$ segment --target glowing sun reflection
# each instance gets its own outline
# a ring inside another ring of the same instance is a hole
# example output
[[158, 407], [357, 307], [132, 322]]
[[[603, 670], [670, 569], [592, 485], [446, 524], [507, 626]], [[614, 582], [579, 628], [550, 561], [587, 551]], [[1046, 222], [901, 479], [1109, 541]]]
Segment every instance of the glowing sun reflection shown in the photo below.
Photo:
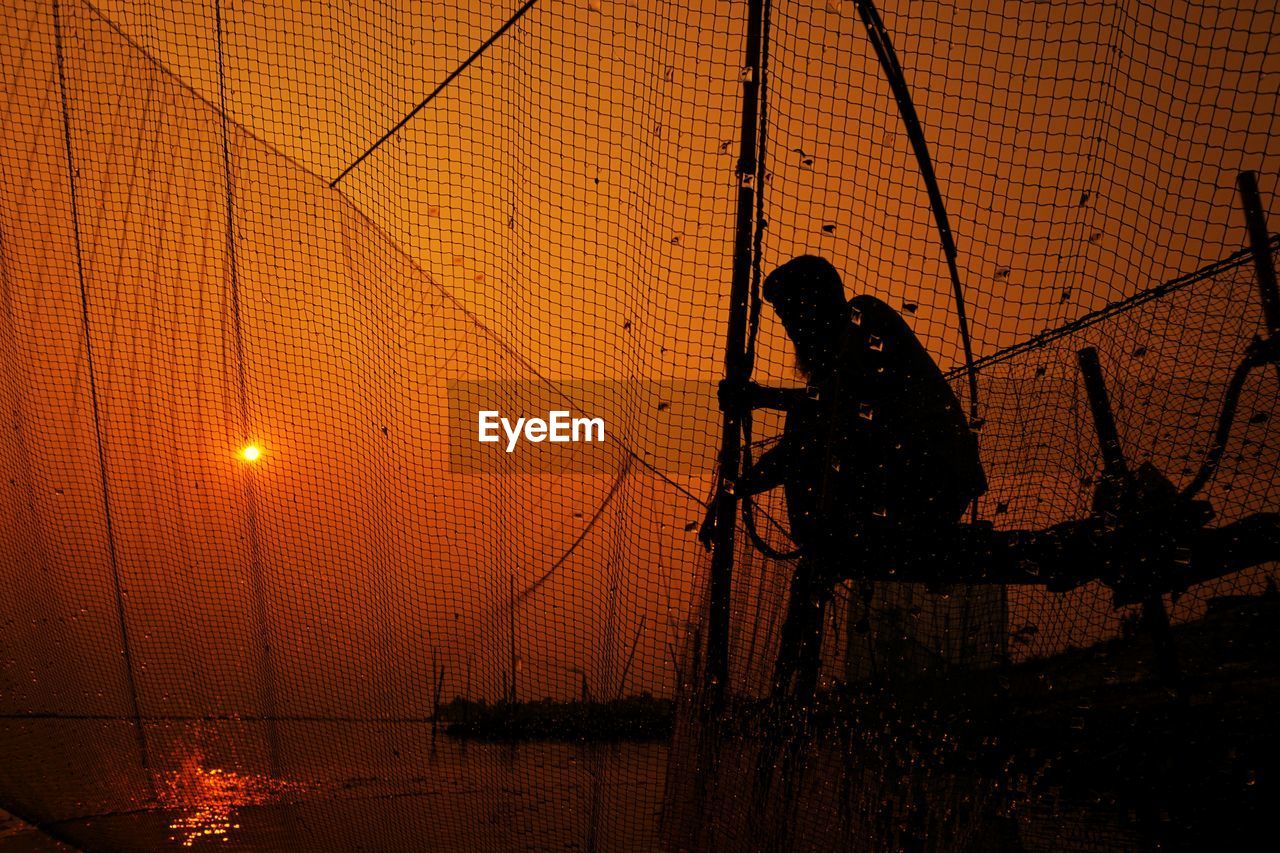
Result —
[[241, 807], [266, 805], [284, 795], [303, 791], [307, 787], [302, 783], [275, 779], [261, 774], [245, 773], [203, 767], [197, 757], [183, 759], [180, 768], [167, 774], [157, 793], [163, 807], [178, 812], [168, 826], [176, 833], [169, 838], [187, 848], [202, 840], [228, 842], [232, 831], [241, 828], [235, 817]]

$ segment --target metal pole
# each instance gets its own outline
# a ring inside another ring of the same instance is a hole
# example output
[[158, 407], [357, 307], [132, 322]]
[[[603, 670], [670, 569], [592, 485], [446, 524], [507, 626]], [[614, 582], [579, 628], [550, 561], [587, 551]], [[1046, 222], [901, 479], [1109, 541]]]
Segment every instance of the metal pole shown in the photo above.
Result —
[[1238, 185], [1245, 214], [1249, 237], [1257, 274], [1257, 282], [1268, 332], [1272, 335], [1280, 334], [1280, 292], [1277, 287], [1277, 279], [1271, 251], [1265, 212], [1261, 202], [1256, 172], [1246, 171], [1238, 175]]
[[1124, 457], [1100, 366], [1097, 350], [1091, 346], [1077, 351], [1077, 356], [1099, 441], [1100, 452], [1104, 462], [1104, 476], [1122, 482], [1128, 479], [1129, 473]]
[[[749, 0], [744, 62], [741, 73], [742, 99], [740, 150], [737, 169], [738, 195], [725, 364], [726, 379], [734, 384], [749, 380], [750, 368], [746, 348], [749, 290], [753, 261], [756, 194], [761, 188], [756, 188], [760, 98], [761, 52], [765, 1]], [[741, 410], [731, 408], [724, 410], [722, 437], [716, 494], [722, 496], [717, 505], [715, 536], [710, 578], [707, 656], [705, 683], [712, 704], [718, 706], [722, 701], [729, 675], [729, 619], [734, 538], [738, 509], [737, 496], [724, 494], [724, 486], [737, 476], [741, 460], [741, 430], [743, 415]]]
[[[975, 430], [979, 424], [979, 402], [977, 378], [966, 306], [957, 263], [958, 253], [922, 126], [908, 87], [903, 69], [894, 49], [887, 29], [872, 0], [856, 0], [856, 7], [894, 96], [925, 185], [949, 272], [968, 378], [970, 423]], [[973, 518], [976, 522], [976, 501]]]
[[[1280, 334], [1280, 292], [1278, 288], [1265, 212], [1261, 201], [1256, 172], [1244, 171], [1238, 175], [1238, 184], [1245, 215], [1251, 250], [1255, 265], [1258, 289], [1269, 336], [1273, 338]], [[1276, 364], [1274, 369], [1280, 379], [1280, 364]]]
[[[1094, 421], [1104, 465], [1104, 481], [1113, 491], [1108, 497], [1114, 502], [1111, 509], [1124, 517], [1132, 511], [1132, 478], [1125, 460], [1096, 349], [1087, 346], [1077, 352], [1079, 366], [1081, 370]], [[1152, 591], [1142, 599], [1142, 616], [1153, 643], [1155, 668], [1158, 676], [1167, 686], [1177, 688], [1179, 681], [1177, 657], [1169, 618], [1161, 592]]]
[[510, 584], [510, 598], [511, 606], [510, 629], [510, 691], [509, 701], [513, 706], [517, 700], [516, 675], [516, 664], [517, 660], [516, 649], [516, 601], [514, 572], [509, 576]]

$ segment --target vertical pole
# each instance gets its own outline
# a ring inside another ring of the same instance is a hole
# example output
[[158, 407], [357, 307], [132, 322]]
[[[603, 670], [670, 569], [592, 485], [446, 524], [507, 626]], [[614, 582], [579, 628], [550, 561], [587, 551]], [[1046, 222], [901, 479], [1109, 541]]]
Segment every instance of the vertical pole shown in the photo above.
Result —
[[[281, 761], [279, 729], [278, 679], [275, 664], [274, 635], [269, 598], [269, 589], [262, 555], [256, 473], [251, 466], [244, 470], [245, 524], [249, 554], [250, 593], [259, 649], [261, 688], [259, 692], [260, 712], [265, 724], [270, 769], [273, 775], [279, 772]], [[222, 1], [215, 2], [215, 22], [225, 208], [226, 277], [231, 310], [231, 321], [237, 382], [236, 393], [237, 438], [242, 446], [252, 440], [241, 305], [237, 243], [235, 234], [236, 198], [227, 98]]]
[[440, 720], [440, 714], [443, 686], [446, 672], [444, 664], [440, 663], [437, 671], [433, 703], [433, 731]]
[[1128, 478], [1129, 473], [1124, 457], [1100, 366], [1097, 350], [1091, 346], [1078, 351], [1077, 355], [1099, 442], [1099, 447], [1104, 465], [1104, 475], [1115, 480], [1122, 482]]
[[1257, 280], [1266, 324], [1270, 335], [1280, 334], [1280, 292], [1277, 287], [1277, 279], [1270, 246], [1270, 241], [1264, 209], [1261, 202], [1256, 172], [1246, 171], [1238, 175], [1238, 187], [1241, 195], [1257, 276]]
[[109, 480], [105, 428], [103, 423], [90, 321], [88, 282], [85, 270], [79, 200], [78, 168], [75, 160], [72, 142], [70, 106], [65, 68], [64, 43], [60, 5], [56, 0], [52, 6], [57, 69], [64, 142], [69, 183], [71, 215], [81, 313], [81, 330], [84, 337], [89, 395], [93, 417], [100, 490], [112, 583], [130, 711], [138, 744], [141, 768], [147, 773], [147, 785], [153, 788], [149, 746], [140, 709], [140, 695], [124, 600], [125, 590], [117, 547]]
[[[741, 74], [743, 84], [739, 159], [737, 167], [738, 197], [730, 295], [730, 307], [725, 355], [725, 378], [732, 383], [745, 382], [749, 377], [750, 367], [746, 351], [749, 288], [753, 261], [753, 239], [756, 225], [755, 208], [757, 188], [757, 155], [759, 128], [761, 52], [765, 0], [749, 0], [744, 62]], [[722, 496], [717, 505], [715, 536], [710, 578], [707, 653], [705, 684], [712, 706], [720, 706], [728, 682], [729, 670], [729, 620], [734, 538], [738, 508], [737, 497], [723, 493], [726, 483], [737, 476], [741, 460], [741, 431], [743, 412], [730, 409], [723, 412], [723, 427], [716, 494]]]
[[[1107, 496], [1113, 503], [1111, 509], [1125, 516], [1132, 510], [1130, 495], [1133, 483], [1123, 454], [1096, 348], [1088, 347], [1078, 351], [1077, 355], [1094, 421], [1104, 465], [1104, 481], [1113, 491]], [[1142, 601], [1143, 621], [1152, 639], [1157, 677], [1169, 687], [1177, 688], [1178, 683], [1178, 662], [1167, 611], [1160, 591], [1150, 591]]]
[[[1257, 173], [1245, 170], [1238, 175], [1238, 185], [1244, 210], [1251, 248], [1255, 264], [1258, 289], [1269, 336], [1273, 338], [1280, 334], [1280, 289], [1277, 285], [1277, 278], [1272, 255], [1271, 242], [1257, 181]], [[1280, 363], [1275, 368], [1280, 379]]]
[[514, 572], [509, 576], [510, 584], [511, 607], [510, 622], [510, 639], [509, 662], [510, 671], [509, 694], [509, 703], [514, 705], [517, 700], [516, 664], [517, 660], [516, 649], [516, 601]]

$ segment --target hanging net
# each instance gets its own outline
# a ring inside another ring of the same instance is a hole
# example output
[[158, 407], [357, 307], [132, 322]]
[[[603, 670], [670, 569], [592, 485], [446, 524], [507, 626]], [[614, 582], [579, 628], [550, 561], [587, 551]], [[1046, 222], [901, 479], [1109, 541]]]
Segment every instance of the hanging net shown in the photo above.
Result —
[[[717, 481], [727, 321], [742, 182], [750, 183], [753, 282], [794, 256], [821, 255], [840, 272], [847, 296], [874, 295], [903, 316], [971, 414], [989, 487], [970, 516], [995, 531], [1036, 531], [1090, 516], [1103, 464], [1076, 352], [1096, 348], [1129, 467], [1149, 463], [1182, 488], [1210, 450], [1229, 381], [1251, 343], [1269, 333], [1235, 182], [1246, 169], [1259, 173], [1264, 211], [1279, 222], [1280, 19], [1264, 4], [1212, 3], [1172, 12], [1148, 3], [885, 3], [880, 11], [918, 115], [957, 249], [953, 280], [912, 139], [863, 21], [866, 5], [846, 0], [764, 3], [759, 68], [743, 54], [754, 4], [736, 3], [279, 4], [9, 0], [3, 51], [0, 202], [0, 806], [23, 827], [1, 830], [32, 849], [141, 850], [219, 845], [249, 849], [1120, 849], [1248, 831], [1275, 796], [1268, 704], [1276, 697], [1274, 564], [1255, 561], [1163, 596], [1180, 684], [1163, 683], [1139, 601], [1119, 602], [1107, 584], [951, 583], [843, 576], [824, 611], [816, 698], [802, 707], [769, 699], [795, 563], [782, 492], [760, 494], [733, 547], [726, 680], [707, 701], [711, 559], [697, 538]], [[1216, 470], [1200, 492], [1220, 527], [1277, 511], [1276, 369], [1249, 372]], [[605, 422], [601, 443], [480, 443], [477, 414], [540, 418], [560, 410]], [[786, 331], [754, 292], [747, 315], [755, 382], [803, 388]], [[759, 84], [756, 169], [740, 163], [744, 85]], [[754, 458], [778, 438], [783, 417], [759, 411], [745, 440]]]

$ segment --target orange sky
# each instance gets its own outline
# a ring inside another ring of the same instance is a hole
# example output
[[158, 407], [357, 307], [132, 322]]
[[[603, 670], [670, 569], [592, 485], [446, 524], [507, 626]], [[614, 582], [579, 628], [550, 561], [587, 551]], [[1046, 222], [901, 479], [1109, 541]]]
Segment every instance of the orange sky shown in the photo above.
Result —
[[[226, 14], [226, 59], [243, 361], [233, 348], [214, 18], [211, 3], [103, 4], [101, 14], [74, 0], [62, 4], [65, 67], [86, 291], [113, 531], [143, 707], [156, 715], [256, 709], [261, 675], [251, 572], [263, 566], [278, 690], [288, 712], [412, 715], [427, 712], [435, 667], [446, 667], [446, 692], [498, 696], [506, 660], [508, 587], [536, 581], [571, 547], [614, 484], [613, 476], [449, 473], [445, 411], [449, 381], [505, 379], [714, 381], [720, 374], [732, 223], [741, 4], [705, 3], [697, 7], [544, 2], [413, 122], [332, 191], [327, 183], [502, 22], [516, 5], [447, 9], [417, 4], [234, 4]], [[1260, 168], [1275, 222], [1277, 58], [1274, 12], [1186, 24], [1145, 5], [1123, 16], [1111, 4], [1024, 4], [1015, 20], [979, 6], [882, 4], [908, 73], [956, 232], [979, 356], [1228, 254], [1244, 244], [1233, 181], [1239, 168]], [[1, 673], [11, 707], [122, 714], [122, 670], [81, 310], [50, 3], [13, 3], [3, 49], [4, 402], [16, 428], [0, 445], [5, 476], [2, 569], [12, 576], [4, 643], [21, 651]], [[804, 251], [830, 256], [853, 291], [873, 292], [902, 309], [944, 368], [960, 361], [953, 301], [922, 188], [893, 104], [849, 2], [774, 8], [764, 267]], [[634, 466], [594, 529], [517, 616], [522, 683], [532, 695], [576, 693], [581, 666], [598, 694], [673, 689], [673, 653], [706, 564], [685, 525], [700, 518], [712, 461], [672, 452], [669, 435], [683, 431], [691, 445], [719, 428], [714, 409], [658, 409], [639, 392], [620, 431], [653, 468]], [[1024, 492], [1027, 479], [1076, 490], [1050, 507], [1022, 508], [1018, 524], [1058, 520], [1079, 496], [1077, 458], [1055, 450], [1003, 459], [989, 447], [996, 491]], [[757, 372], [761, 381], [794, 382], [785, 341], [766, 310]], [[1000, 430], [1056, 428], [1062, 441], [1078, 440], [1078, 421], [1014, 407], [1006, 390]], [[266, 455], [251, 471], [236, 459], [239, 370], [245, 373], [251, 433]]]

